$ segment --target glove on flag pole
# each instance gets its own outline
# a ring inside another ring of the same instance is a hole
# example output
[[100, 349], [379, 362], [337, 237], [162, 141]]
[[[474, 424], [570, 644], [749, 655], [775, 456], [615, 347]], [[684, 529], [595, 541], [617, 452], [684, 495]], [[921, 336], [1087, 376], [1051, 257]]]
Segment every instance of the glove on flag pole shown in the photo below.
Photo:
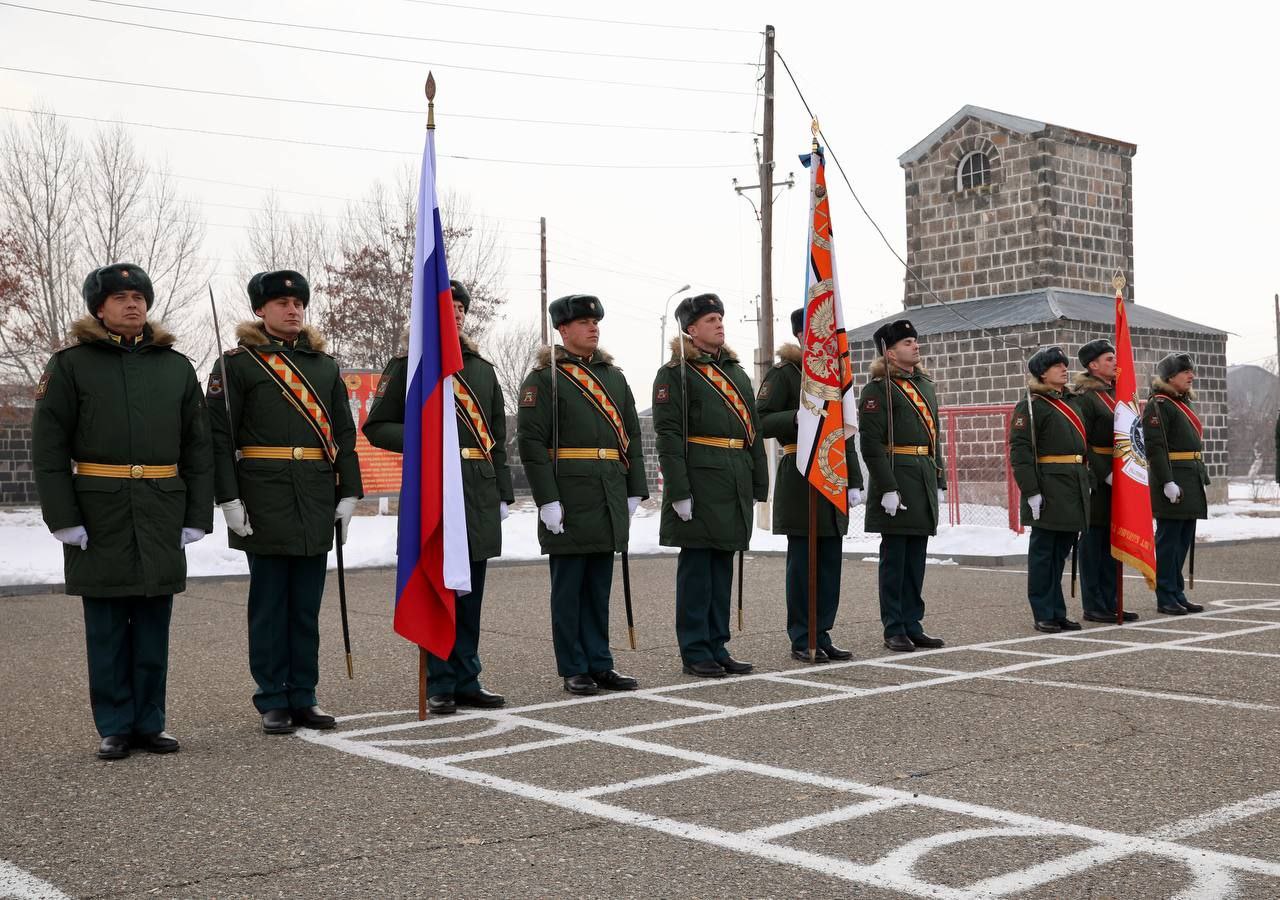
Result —
[[1123, 295], [1125, 278], [1118, 274], [1113, 281], [1115, 288], [1117, 372], [1115, 394], [1111, 524], [1110, 529], [1111, 551], [1113, 558], [1136, 569], [1143, 574], [1149, 588], [1155, 590], [1155, 555], [1148, 467], [1143, 436], [1141, 413], [1138, 403], [1132, 344]]
[[801, 403], [798, 413], [798, 446], [796, 465], [816, 491], [845, 515], [848, 511], [848, 464], [845, 441], [856, 433], [856, 397], [852, 390], [852, 375], [844, 317], [838, 285], [823, 150], [814, 139], [813, 152], [800, 158], [811, 174], [810, 219], [802, 366]]
[[452, 375], [463, 367], [456, 327], [435, 185], [436, 162], [433, 114], [434, 80], [429, 74], [427, 85], [429, 112], [419, 188], [410, 327], [402, 481], [397, 549], [397, 585], [393, 630], [439, 658], [449, 658], [455, 638], [455, 595], [470, 592], [470, 572]]

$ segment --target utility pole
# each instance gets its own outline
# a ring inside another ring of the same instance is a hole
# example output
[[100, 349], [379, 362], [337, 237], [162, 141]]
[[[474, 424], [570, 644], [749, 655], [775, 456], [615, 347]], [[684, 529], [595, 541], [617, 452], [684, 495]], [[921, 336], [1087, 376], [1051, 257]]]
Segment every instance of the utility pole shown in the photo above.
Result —
[[547, 266], [547, 250], [546, 219], [544, 215], [540, 220], [540, 287], [541, 323], [541, 340], [544, 345], [549, 344], [548, 317]]
[[775, 28], [766, 24], [765, 39], [765, 71], [763, 117], [763, 154], [760, 163], [759, 181], [761, 196], [760, 220], [761, 224], [761, 296], [758, 327], [758, 347], [756, 365], [757, 385], [762, 384], [766, 373], [771, 366], [774, 352], [772, 275], [773, 200], [774, 136]]
[[1280, 375], [1280, 293], [1274, 294], [1276, 325], [1277, 359], [1277, 374]]

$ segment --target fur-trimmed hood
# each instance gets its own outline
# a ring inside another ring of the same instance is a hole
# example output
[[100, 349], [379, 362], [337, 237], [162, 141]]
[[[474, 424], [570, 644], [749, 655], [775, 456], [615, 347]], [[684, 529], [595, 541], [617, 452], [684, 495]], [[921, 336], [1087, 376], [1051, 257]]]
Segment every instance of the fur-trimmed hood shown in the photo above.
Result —
[[[551, 345], [542, 345], [539, 349], [533, 366], [535, 370], [548, 368], [551, 363]], [[593, 356], [593, 362], [600, 361], [608, 365], [614, 365], [614, 358], [606, 351], [598, 346]], [[558, 343], [555, 347], [557, 360], [564, 360], [571, 355]]]
[[1184, 394], [1179, 392], [1167, 382], [1158, 377], [1153, 377], [1151, 384], [1153, 394], [1160, 393], [1175, 399], [1185, 401], [1190, 401], [1196, 398], [1194, 389], [1188, 391]]
[[[269, 344], [273, 341], [268, 337], [264, 326], [260, 320], [241, 321], [236, 327], [235, 336], [239, 345], [247, 347], [261, 347]], [[326, 352], [327, 346], [327, 341], [318, 329], [308, 324], [303, 326], [299, 334], [298, 339], [306, 342], [306, 348], [316, 352]]]
[[1029, 376], [1026, 383], [1028, 391], [1034, 394], [1044, 396], [1060, 396], [1065, 399], [1071, 395], [1070, 386], [1065, 386], [1063, 390], [1059, 391], [1050, 386], [1034, 376]]
[[[873, 360], [868, 370], [870, 379], [880, 379], [884, 377], [887, 371], [887, 363], [884, 356], [879, 356]], [[923, 376], [932, 380], [922, 365], [918, 364], [914, 367], [913, 374]]]
[[459, 339], [462, 351], [479, 357], [483, 358], [478, 347], [471, 338], [464, 333], [459, 333]]
[[803, 350], [798, 344], [792, 343], [785, 343], [775, 352], [781, 364], [789, 364], [800, 366], [803, 358]]
[[[679, 365], [681, 357], [681, 348], [683, 344], [683, 354], [686, 361], [694, 360], [705, 354], [698, 349], [691, 340], [678, 333], [670, 341], [671, 356], [667, 365], [672, 366]], [[717, 361], [722, 362], [730, 361], [739, 362], [739, 356], [725, 343], [721, 348]]]
[[1115, 386], [1106, 382], [1087, 372], [1077, 372], [1072, 379], [1070, 385], [1077, 393], [1083, 393], [1089, 391], [1110, 392]]
[[[86, 344], [101, 340], [110, 340], [110, 335], [99, 319], [91, 315], [87, 315], [75, 320], [69, 331], [69, 341], [82, 344]], [[176, 336], [165, 328], [163, 324], [147, 322], [144, 326], [144, 335], [149, 334], [152, 345], [170, 347], [176, 342]]]

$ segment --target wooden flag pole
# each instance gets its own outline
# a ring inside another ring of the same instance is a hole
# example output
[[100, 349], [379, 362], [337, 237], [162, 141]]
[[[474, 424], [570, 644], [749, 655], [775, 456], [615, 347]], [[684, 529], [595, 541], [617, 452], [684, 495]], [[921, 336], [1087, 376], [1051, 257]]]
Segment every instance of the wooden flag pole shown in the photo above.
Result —
[[816, 663], [817, 641], [817, 510], [818, 495], [817, 489], [809, 482], [808, 501], [808, 598], [808, 651], [810, 664]]

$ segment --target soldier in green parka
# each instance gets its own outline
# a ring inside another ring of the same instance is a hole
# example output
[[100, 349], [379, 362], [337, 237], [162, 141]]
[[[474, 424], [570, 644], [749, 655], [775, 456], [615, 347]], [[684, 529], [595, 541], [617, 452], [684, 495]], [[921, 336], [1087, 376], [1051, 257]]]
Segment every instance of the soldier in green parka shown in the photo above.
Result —
[[[462, 331], [471, 298], [462, 282], [451, 280], [455, 322], [461, 345], [464, 368], [453, 376], [470, 560], [471, 592], [458, 597], [455, 607], [456, 630], [453, 650], [446, 661], [428, 654], [428, 709], [435, 714], [453, 714], [458, 706], [495, 709], [505, 704], [505, 698], [480, 686], [479, 675], [482, 669], [478, 649], [487, 560], [501, 555], [502, 527], [514, 497], [506, 453], [506, 417], [502, 393], [493, 367]], [[389, 361], [379, 381], [374, 402], [362, 429], [372, 445], [402, 454], [407, 380], [407, 356], [400, 355]]]
[[1195, 369], [1193, 357], [1183, 354], [1168, 354], [1157, 363], [1157, 375], [1152, 382], [1152, 393], [1143, 413], [1143, 432], [1149, 472], [1153, 514], [1156, 521], [1155, 537], [1157, 569], [1156, 588], [1157, 610], [1170, 616], [1203, 611], [1203, 606], [1189, 601], [1185, 595], [1182, 569], [1195, 538], [1197, 520], [1208, 517], [1206, 487], [1210, 482], [1203, 458], [1203, 425], [1193, 409]]
[[1029, 360], [1028, 398], [1019, 402], [1012, 415], [1009, 433], [1010, 464], [1021, 493], [1021, 522], [1031, 528], [1028, 556], [1027, 592], [1036, 631], [1051, 633], [1080, 629], [1080, 624], [1068, 618], [1061, 582], [1065, 564], [1079, 533], [1087, 528], [1092, 477], [1086, 457], [1088, 447], [1084, 426], [1067, 393], [1068, 359], [1059, 346], [1039, 349]]
[[[1083, 617], [1091, 622], [1112, 623], [1116, 622], [1118, 562], [1112, 557], [1110, 529], [1112, 497], [1111, 492], [1113, 457], [1116, 360], [1115, 348], [1107, 338], [1088, 342], [1080, 348], [1077, 355], [1085, 370], [1075, 375], [1072, 381], [1074, 391], [1070, 403], [1078, 413], [1084, 425], [1088, 444], [1086, 458], [1093, 475], [1088, 528], [1081, 534], [1079, 542], [1079, 561]], [[1124, 621], [1136, 621], [1139, 617], [1136, 612], [1124, 611]]]
[[909, 653], [916, 648], [941, 648], [946, 642], [923, 631], [925, 605], [922, 597], [928, 538], [936, 533], [939, 514], [938, 489], [946, 489], [935, 384], [920, 364], [921, 355], [916, 328], [905, 318], [881, 326], [872, 337], [880, 356], [871, 364], [870, 380], [859, 396], [860, 451], [868, 470], [869, 484], [865, 531], [882, 534], [879, 567], [879, 599], [886, 649]]
[[658, 455], [665, 482], [659, 543], [679, 547], [676, 592], [676, 628], [684, 672], [702, 678], [750, 672], [752, 664], [734, 659], [728, 651], [733, 552], [747, 550], [753, 530], [753, 505], [768, 498], [768, 472], [752, 384], [736, 355], [725, 344], [722, 301], [713, 293], [684, 298], [674, 312], [681, 333], [672, 341], [672, 359], [658, 370], [653, 387], [653, 418]]
[[226, 352], [209, 377], [206, 398], [213, 430], [216, 495], [228, 527], [230, 547], [246, 552], [250, 573], [248, 620], [250, 668], [257, 686], [253, 699], [267, 734], [288, 734], [298, 726], [323, 729], [334, 726], [334, 719], [317, 706], [319, 630], [318, 618], [336, 522], [340, 522], [343, 540], [362, 487], [355, 447], [356, 434], [346, 387], [319, 331], [304, 323], [310, 293], [306, 278], [293, 270], [258, 273], [248, 283], [248, 295], [257, 320], [241, 323], [236, 330], [238, 346]]
[[585, 696], [606, 690], [635, 690], [637, 681], [616, 671], [608, 640], [609, 607], [614, 555], [628, 548], [630, 518], [648, 494], [639, 421], [632, 393], [622, 371], [599, 346], [599, 323], [605, 314], [601, 300], [591, 295], [571, 295], [555, 300], [547, 310], [564, 346], [544, 347], [520, 389], [517, 438], [521, 460], [539, 511], [538, 535], [542, 553], [549, 556], [553, 640], [558, 671], [568, 692]]
[[[786, 343], [777, 352], [779, 361], [766, 375], [756, 398], [762, 437], [776, 439], [782, 447], [782, 457], [778, 465], [773, 497], [773, 533], [787, 535], [786, 578], [787, 631], [792, 658], [808, 662], [808, 539], [808, 509], [810, 485], [796, 464], [798, 432], [797, 419], [800, 406], [802, 351], [800, 344]], [[850, 659], [853, 653], [834, 645], [830, 636], [839, 605], [842, 537], [847, 533], [849, 516], [840, 514], [832, 503], [822, 500], [817, 504], [817, 662]], [[848, 502], [851, 507], [862, 501], [863, 478], [852, 437], [846, 441], [849, 480]], [[801, 308], [791, 314], [792, 333], [799, 339], [803, 337], [805, 309]]]
[[212, 531], [213, 479], [210, 436], [198, 380], [189, 360], [174, 349], [174, 335], [145, 321], [155, 295], [148, 274], [136, 265], [121, 263], [90, 272], [82, 291], [90, 314], [73, 324], [70, 345], [52, 355], [37, 385], [33, 428], [32, 465], [45, 523], [64, 546], [66, 593], [82, 596], [92, 710], [100, 739], [99, 759], [123, 759], [133, 747], [160, 754], [179, 750], [179, 742], [164, 731], [169, 627], [174, 594], [185, 590], [186, 564], [184, 547]]

